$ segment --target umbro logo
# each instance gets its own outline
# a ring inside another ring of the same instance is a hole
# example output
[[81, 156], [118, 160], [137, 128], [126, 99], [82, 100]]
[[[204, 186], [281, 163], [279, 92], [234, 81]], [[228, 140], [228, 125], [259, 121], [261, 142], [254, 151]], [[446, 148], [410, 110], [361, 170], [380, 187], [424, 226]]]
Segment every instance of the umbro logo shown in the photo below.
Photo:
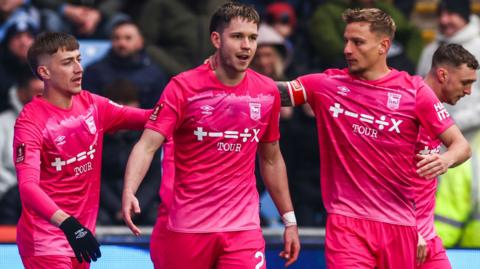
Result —
[[211, 112], [215, 109], [211, 106], [209, 105], [205, 105], [199, 108], [203, 111], [201, 113], [206, 115], [210, 115], [214, 112]]
[[75, 239], [80, 239], [84, 237], [85, 237], [85, 236], [87, 233], [87, 231], [83, 228], [80, 229], [75, 232]]
[[66, 143], [65, 139], [66, 137], [62, 135], [60, 136], [59, 136], [54, 140], [57, 146], [58, 146], [62, 145]]
[[351, 90], [344, 86], [339, 86], [337, 87], [338, 91], [337, 94], [344, 95], [342, 96], [347, 96], [350, 91]]

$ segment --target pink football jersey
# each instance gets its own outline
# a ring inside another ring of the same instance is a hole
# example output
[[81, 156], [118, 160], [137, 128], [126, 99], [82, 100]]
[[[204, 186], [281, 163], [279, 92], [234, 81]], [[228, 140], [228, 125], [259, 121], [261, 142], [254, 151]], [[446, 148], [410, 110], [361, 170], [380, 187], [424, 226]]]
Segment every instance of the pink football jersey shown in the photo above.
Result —
[[428, 132], [437, 135], [446, 130], [450, 125], [448, 114], [433, 92], [421, 79], [393, 69], [385, 76], [377, 80], [369, 81], [361, 80], [349, 74], [348, 70], [331, 69], [323, 73], [303, 76], [289, 83], [289, 87], [297, 92], [304, 93], [316, 116], [321, 161], [321, 178], [322, 194], [327, 212], [353, 217], [401, 225], [415, 226], [414, 200], [412, 182], [415, 175], [416, 160], [414, 151], [420, 125], [424, 126]]
[[121, 129], [142, 129], [151, 111], [124, 107], [102, 97], [94, 95], [85, 90], [80, 93], [73, 97], [71, 109], [61, 109], [51, 104], [41, 97], [37, 97], [25, 106], [18, 118], [15, 127], [14, 148], [15, 152], [14, 160], [16, 167], [23, 210], [17, 228], [17, 242], [21, 256], [60, 255], [75, 256], [63, 232], [49, 222], [54, 212], [60, 209], [75, 217], [94, 233], [99, 203], [102, 147], [104, 133]]
[[[433, 239], [436, 235], [434, 228], [435, 195], [437, 187], [437, 179], [431, 179], [421, 178], [417, 176], [413, 182], [414, 190], [414, 198], [416, 207], [417, 229], [422, 236], [426, 241]], [[442, 143], [438, 138], [433, 138], [428, 134], [424, 128], [420, 128], [420, 132], [415, 151], [416, 154], [426, 155], [440, 153], [440, 150]], [[452, 119], [448, 117], [450, 124], [453, 125], [454, 123]]]
[[206, 232], [235, 231], [255, 229], [259, 228], [259, 202], [254, 171], [257, 145], [261, 142], [272, 142], [280, 139], [278, 126], [280, 103], [278, 90], [272, 80], [248, 69], [243, 80], [236, 86], [226, 86], [221, 84], [207, 63], [172, 78], [145, 127], [156, 131], [167, 137], [172, 136], [174, 144], [175, 174], [172, 203], [168, 225], [171, 230], [183, 232]]

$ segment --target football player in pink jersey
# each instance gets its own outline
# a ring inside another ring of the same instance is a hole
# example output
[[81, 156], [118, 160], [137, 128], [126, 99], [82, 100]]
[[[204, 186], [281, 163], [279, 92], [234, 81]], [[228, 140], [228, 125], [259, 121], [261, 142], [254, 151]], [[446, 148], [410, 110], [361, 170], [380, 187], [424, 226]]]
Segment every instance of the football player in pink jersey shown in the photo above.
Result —
[[[441, 102], [454, 105], [463, 97], [470, 94], [472, 89], [472, 84], [477, 80], [476, 70], [480, 67], [474, 56], [458, 44], [449, 44], [447, 45], [441, 45], [435, 52], [432, 59], [432, 65], [431, 69], [425, 78], [426, 84], [430, 86]], [[441, 240], [435, 232], [434, 224], [435, 195], [437, 187], [437, 180], [426, 180], [423, 178], [419, 178], [414, 181], [417, 223], [417, 227], [419, 235], [419, 246], [417, 250], [417, 258], [418, 268], [425, 269], [435, 268], [442, 269], [452, 269]], [[431, 138], [422, 127], [419, 136], [415, 151], [419, 155], [419, 159], [439, 155], [442, 142], [437, 138]], [[449, 166], [446, 162], [443, 166]], [[442, 158], [438, 159], [447, 161]]]
[[266, 268], [265, 253], [265, 244], [259, 222], [259, 196], [256, 190], [256, 182], [254, 173], [255, 157], [258, 152], [263, 179], [285, 223], [284, 240], [284, 249], [280, 254], [286, 261], [287, 266], [296, 261], [300, 247], [295, 217], [289, 193], [285, 166], [279, 146], [279, 121], [280, 97], [275, 83], [270, 79], [247, 68], [256, 52], [259, 16], [253, 7], [241, 3], [231, 2], [220, 7], [212, 17], [210, 26], [211, 40], [216, 49], [216, 70], [206, 63], [172, 78], [155, 108], [140, 140], [133, 149], [127, 165], [122, 207], [125, 221], [135, 235], [141, 232], [131, 221], [132, 214], [139, 212], [138, 203], [135, 193], [152, 161], [152, 156], [168, 137], [172, 137], [174, 144], [174, 160], [175, 166], [172, 204], [169, 209], [163, 237], [158, 237], [166, 247], [160, 248], [158, 253], [151, 253], [155, 268], [170, 268], [183, 269]]
[[[320, 153], [322, 197], [328, 213], [326, 231], [326, 258], [328, 268], [368, 268], [415, 269], [418, 235], [416, 225], [413, 180], [417, 177], [435, 177], [445, 172], [449, 167], [457, 165], [469, 158], [471, 153], [469, 145], [439, 100], [422, 79], [388, 67], [386, 60], [396, 29], [393, 19], [383, 11], [374, 8], [370, 9], [347, 9], [343, 15], [346, 26], [344, 33], [345, 44], [344, 52], [348, 67], [344, 69], [330, 69], [322, 73], [301, 76], [295, 81], [278, 83], [284, 101], [289, 98], [293, 106], [308, 102], [316, 114]], [[415, 147], [421, 126], [432, 137], [438, 137], [447, 148], [445, 153], [425, 157], [419, 161], [415, 157]]]
[[151, 111], [121, 106], [107, 99], [90, 93], [81, 88], [83, 70], [80, 61], [79, 45], [75, 37], [64, 33], [45, 33], [38, 36], [28, 52], [28, 60], [33, 72], [44, 82], [44, 96], [38, 96], [25, 106], [16, 121], [14, 133], [14, 156], [22, 205], [22, 212], [17, 228], [17, 243], [24, 267], [28, 269], [48, 268], [61, 269], [89, 268], [91, 260], [96, 261], [101, 255], [98, 243], [94, 236], [94, 232], [99, 203], [102, 146], [104, 133], [122, 129], [142, 129]]

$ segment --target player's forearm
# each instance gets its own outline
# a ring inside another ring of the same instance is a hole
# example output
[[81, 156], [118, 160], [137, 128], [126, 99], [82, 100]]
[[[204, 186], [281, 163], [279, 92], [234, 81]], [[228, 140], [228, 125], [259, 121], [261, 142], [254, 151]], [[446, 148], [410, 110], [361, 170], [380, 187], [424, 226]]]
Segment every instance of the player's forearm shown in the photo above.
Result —
[[51, 221], [54, 214], [56, 212], [60, 209], [57, 205], [40, 187], [38, 183], [28, 180], [20, 179], [21, 175], [19, 177], [19, 188], [20, 196], [24, 205], [24, 207], [35, 212], [40, 216], [49, 221]]
[[285, 107], [288, 106], [293, 106], [287, 82], [285, 81], [278, 81], [274, 82], [276, 83], [280, 96], [281, 102], [281, 106]]
[[471, 156], [471, 148], [466, 139], [462, 137], [455, 140], [449, 145], [448, 144], [447, 150], [446, 152], [442, 154], [442, 157], [446, 158], [450, 163], [449, 167], [454, 167], [464, 162], [470, 158]]
[[307, 95], [305, 90], [299, 80], [295, 80], [290, 82], [282, 81], [276, 81], [277, 88], [279, 92], [281, 101], [281, 106], [299, 106], [307, 103]]
[[288, 181], [285, 164], [283, 158], [280, 153], [278, 157], [273, 160], [260, 159], [260, 167], [263, 180], [266, 187], [280, 214], [281, 215], [294, 209], [292, 204], [288, 186]]
[[123, 113], [119, 113], [118, 118], [122, 121], [119, 125], [119, 129], [138, 130], [143, 130], [146, 122], [147, 122], [153, 110], [152, 109], [148, 109], [148, 110], [138, 108], [130, 107], [125, 106], [122, 112]]
[[131, 193], [135, 194], [139, 186], [143, 180], [150, 166], [156, 150], [154, 147], [149, 146], [147, 142], [141, 139], [140, 139], [133, 149], [129, 157], [127, 164], [125, 175], [124, 187], [123, 192], [126, 193]]

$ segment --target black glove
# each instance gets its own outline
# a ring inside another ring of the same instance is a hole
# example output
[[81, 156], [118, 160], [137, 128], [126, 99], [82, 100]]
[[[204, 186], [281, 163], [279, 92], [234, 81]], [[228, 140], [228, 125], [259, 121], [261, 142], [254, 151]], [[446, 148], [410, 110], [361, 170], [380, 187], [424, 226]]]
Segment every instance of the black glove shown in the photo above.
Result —
[[76, 218], [71, 216], [61, 223], [59, 227], [65, 234], [73, 250], [78, 261], [82, 264], [82, 259], [89, 263], [93, 260], [94, 261], [101, 257], [101, 253], [99, 248], [99, 244], [91, 232], [87, 228], [80, 224]]

